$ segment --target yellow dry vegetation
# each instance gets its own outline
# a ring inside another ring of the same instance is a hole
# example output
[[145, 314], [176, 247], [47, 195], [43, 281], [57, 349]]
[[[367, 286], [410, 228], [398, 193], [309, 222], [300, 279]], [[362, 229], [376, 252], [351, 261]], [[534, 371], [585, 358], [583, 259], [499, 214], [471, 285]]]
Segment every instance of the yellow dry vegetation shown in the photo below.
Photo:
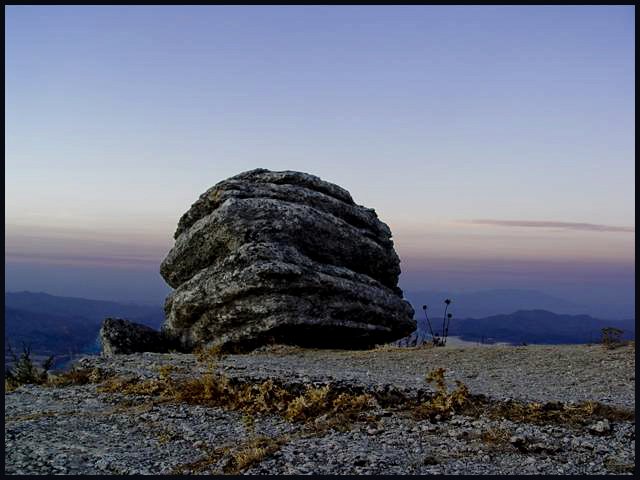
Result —
[[230, 458], [223, 468], [223, 472], [227, 474], [237, 474], [260, 462], [268, 456], [274, 453], [280, 449], [282, 445], [288, 441], [288, 437], [278, 437], [274, 438], [261, 436], [252, 438], [231, 453]]
[[487, 415], [493, 419], [507, 419], [512, 421], [536, 424], [547, 424], [551, 423], [578, 426], [599, 419], [605, 418], [612, 420], [635, 421], [635, 411], [610, 406], [594, 401], [587, 401], [572, 405], [559, 402], [549, 402], [545, 403], [535, 402], [508, 401], [493, 404], [488, 407]]
[[361, 413], [374, 407], [376, 402], [371, 395], [340, 392], [328, 385], [319, 387], [308, 386], [303, 393], [294, 393], [292, 389], [281, 385], [270, 379], [257, 383], [235, 381], [216, 370], [216, 362], [222, 356], [218, 348], [200, 350], [197, 354], [198, 361], [208, 364], [207, 372], [195, 378], [177, 379], [171, 376], [173, 369], [169, 366], [160, 367], [159, 378], [146, 380], [116, 377], [108, 379], [98, 387], [98, 391], [104, 393], [118, 393], [128, 395], [156, 396], [160, 400], [197, 405], [216, 406], [238, 411], [246, 415], [267, 414], [277, 414], [292, 422], [309, 422], [320, 416], [336, 417], [334, 424], [344, 426], [349, 422], [357, 419]]
[[484, 431], [480, 434], [480, 440], [485, 444], [497, 447], [508, 445], [511, 435], [511, 431], [501, 428], [491, 428]]
[[420, 419], [439, 420], [443, 420], [456, 413], [461, 413], [465, 407], [469, 406], [471, 396], [467, 386], [456, 379], [456, 387], [453, 391], [449, 392], [444, 378], [445, 368], [437, 368], [427, 374], [426, 379], [427, 383], [435, 383], [436, 391], [434, 395], [428, 400], [417, 406], [413, 411], [415, 417]]
[[[456, 381], [456, 388], [452, 391], [448, 390], [445, 381], [443, 368], [437, 368], [429, 373], [426, 378], [427, 382], [435, 384], [436, 392], [429, 400], [420, 404], [412, 410], [414, 415], [417, 419], [444, 420], [457, 413], [475, 417], [484, 416], [496, 420], [505, 419], [519, 423], [542, 424], [559, 424], [579, 427], [593, 421], [605, 418], [615, 421], [635, 421], [635, 412], [631, 410], [609, 406], [596, 401], [586, 401], [575, 404], [567, 404], [560, 402], [526, 402], [515, 400], [497, 402], [491, 401], [482, 395], [471, 395], [469, 388], [460, 381]], [[491, 441], [491, 434], [487, 434], [487, 440]]]
[[57, 375], [51, 375], [45, 385], [52, 387], [61, 387], [73, 385], [80, 385], [100, 383], [112, 375], [96, 367], [91, 369], [83, 368], [75, 368]]

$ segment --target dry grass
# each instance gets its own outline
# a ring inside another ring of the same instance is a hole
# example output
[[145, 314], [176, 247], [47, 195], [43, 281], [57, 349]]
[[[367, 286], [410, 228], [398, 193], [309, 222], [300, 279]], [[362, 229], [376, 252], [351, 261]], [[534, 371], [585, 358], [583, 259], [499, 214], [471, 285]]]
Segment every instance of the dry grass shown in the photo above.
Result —
[[622, 409], [605, 405], [599, 402], [588, 401], [573, 405], [556, 402], [541, 403], [537, 402], [528, 402], [510, 401], [491, 404], [486, 408], [488, 417], [494, 419], [506, 419], [516, 422], [539, 424], [557, 424], [578, 427], [594, 421], [606, 418], [615, 421], [635, 421], [635, 411]]
[[369, 395], [363, 394], [359, 395], [335, 391], [330, 386], [318, 387], [310, 387], [302, 394], [298, 395], [269, 379], [257, 384], [233, 382], [226, 375], [207, 373], [198, 378], [183, 380], [175, 380], [168, 376], [164, 376], [158, 379], [142, 380], [131, 378], [111, 378], [98, 387], [98, 391], [104, 393], [115, 393], [156, 397], [161, 400], [170, 400], [179, 403], [220, 407], [241, 412], [247, 416], [259, 414], [277, 414], [292, 422], [309, 422], [320, 416], [327, 415], [333, 416], [340, 420], [336, 425], [356, 420], [361, 413], [375, 406], [375, 400]]
[[[368, 413], [378, 404], [372, 395], [338, 391], [330, 386], [308, 386], [303, 393], [269, 379], [258, 383], [240, 382], [215, 371], [215, 365], [221, 355], [218, 349], [200, 351], [199, 355], [200, 361], [209, 363], [208, 372], [196, 378], [176, 379], [171, 376], [173, 370], [169, 366], [161, 367], [159, 378], [148, 380], [129, 378], [109, 378], [97, 388], [99, 392], [150, 396], [162, 401], [219, 407], [242, 412], [246, 417], [260, 414], [277, 414], [292, 422], [300, 422], [315, 426], [319, 430], [334, 429], [347, 430], [354, 421], [369, 421]], [[539, 424], [555, 424], [570, 425], [578, 427], [599, 419], [633, 421], [636, 414], [632, 411], [608, 406], [593, 401], [572, 405], [555, 402], [548, 403], [512, 401], [504, 402], [494, 402], [481, 395], [472, 395], [466, 385], [457, 380], [455, 389], [449, 391], [445, 382], [443, 367], [430, 371], [425, 380], [435, 385], [436, 392], [425, 402], [415, 405], [400, 398], [396, 407], [410, 410], [415, 418], [436, 421], [447, 420], [452, 414], [462, 414], [477, 417], [484, 415], [492, 419], [506, 419], [516, 422]], [[79, 377], [85, 379], [86, 372]]]
[[636, 467], [635, 463], [625, 463], [614, 457], [609, 457], [604, 459], [603, 463], [606, 469], [610, 472], [615, 474], [636, 473]]
[[375, 406], [375, 401], [372, 396], [364, 394], [354, 394], [337, 391], [330, 386], [316, 387], [310, 386], [301, 394], [270, 379], [257, 383], [235, 381], [216, 371], [216, 364], [223, 355], [219, 348], [210, 348], [197, 351], [198, 362], [207, 364], [208, 368], [206, 373], [198, 377], [185, 379], [176, 379], [171, 376], [173, 369], [169, 366], [161, 366], [158, 379], [142, 380], [135, 378], [109, 378], [97, 388], [99, 392], [132, 395], [153, 396], [163, 401], [219, 407], [242, 412], [246, 417], [258, 414], [277, 414], [292, 422], [312, 422], [320, 416], [329, 416], [335, 420], [328, 423], [335, 427], [346, 428], [350, 422], [357, 420], [361, 414]]
[[57, 415], [69, 414], [68, 412], [46, 411], [38, 412], [28, 414], [12, 416], [5, 417], [5, 422], [17, 422], [24, 421], [37, 420], [41, 418], [59, 416]]
[[274, 438], [268, 437], [255, 437], [250, 439], [235, 450], [231, 452], [229, 459], [222, 469], [225, 474], [238, 474], [254, 465], [259, 463], [267, 457], [280, 449], [280, 447], [289, 441], [289, 437], [283, 436]]
[[482, 432], [479, 437], [480, 441], [484, 444], [494, 449], [502, 449], [510, 445], [511, 432], [505, 429], [495, 427], [497, 428], [490, 428]]
[[444, 377], [445, 368], [439, 368], [430, 372], [425, 379], [430, 383], [435, 383], [436, 388], [436, 392], [430, 399], [414, 408], [413, 413], [416, 418], [421, 419], [428, 419], [432, 421], [443, 420], [448, 418], [455, 413], [460, 413], [464, 408], [470, 404], [470, 393], [467, 386], [461, 382], [456, 380], [456, 387], [453, 391], [449, 392], [446, 385]]
[[10, 393], [14, 391], [18, 388], [19, 385], [5, 378], [5, 384], [4, 382], [5, 390], [5, 394], [8, 393]]
[[[428, 419], [432, 421], [445, 420], [455, 413], [476, 417], [485, 416], [494, 420], [506, 419], [518, 423], [541, 424], [555, 424], [576, 427], [580, 427], [598, 420], [606, 419], [613, 421], [635, 421], [635, 411], [610, 406], [594, 401], [587, 401], [576, 404], [565, 404], [561, 402], [525, 402], [514, 400], [503, 402], [494, 402], [481, 395], [471, 395], [466, 385], [456, 380], [456, 388], [452, 391], [448, 391], [445, 381], [443, 368], [439, 368], [430, 372], [426, 378], [429, 383], [435, 383], [436, 392], [429, 400], [418, 405], [411, 410], [416, 419]], [[492, 433], [486, 433], [485, 440], [491, 441]]]
[[227, 446], [213, 448], [208, 450], [205, 456], [195, 461], [175, 466], [170, 474], [174, 475], [195, 474], [204, 472], [220, 461], [223, 457], [231, 451], [231, 447]]
[[[285, 435], [277, 437], [253, 436], [235, 446], [227, 445], [211, 448], [205, 447], [206, 452], [205, 456], [195, 461], [174, 467], [172, 474], [196, 474], [206, 472], [217, 474], [240, 474], [245, 470], [259, 463], [274, 453], [291, 440], [291, 437]], [[217, 471], [211, 472], [217, 465]]]
[[111, 375], [96, 367], [92, 369], [75, 369], [56, 375], [51, 375], [45, 386], [56, 387], [61, 387], [73, 385], [82, 385], [99, 383], [109, 378]]
[[159, 445], [164, 445], [173, 440], [174, 440], [181, 437], [180, 436], [177, 432], [171, 430], [165, 429], [160, 432], [157, 436], [157, 440]]
[[609, 350], [618, 348], [625, 345], [627, 343], [622, 340], [623, 330], [613, 327], [609, 327], [601, 329], [601, 343], [604, 348]]
[[[37, 384], [46, 387], [63, 387], [75, 385], [98, 384], [111, 376], [99, 368], [87, 369], [80, 369], [75, 369], [55, 375], [51, 374], [43, 378], [42, 382]], [[5, 394], [14, 391], [21, 383], [12, 382], [5, 379]]]

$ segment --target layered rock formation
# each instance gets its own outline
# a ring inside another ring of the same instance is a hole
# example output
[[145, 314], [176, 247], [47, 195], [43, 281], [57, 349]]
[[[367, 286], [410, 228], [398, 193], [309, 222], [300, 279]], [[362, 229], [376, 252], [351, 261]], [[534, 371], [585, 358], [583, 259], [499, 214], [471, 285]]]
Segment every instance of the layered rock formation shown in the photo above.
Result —
[[175, 235], [176, 243], [162, 263], [160, 271], [167, 283], [176, 289], [165, 301], [166, 322], [162, 330], [178, 339], [185, 349], [204, 344], [234, 346], [243, 349], [274, 342], [313, 346], [356, 348], [387, 342], [405, 336], [415, 329], [412, 308], [403, 298], [397, 283], [400, 269], [388, 226], [379, 220], [374, 210], [357, 205], [346, 190], [312, 175], [293, 171], [273, 172], [262, 168], [237, 175], [219, 183], [204, 193], [180, 219]]

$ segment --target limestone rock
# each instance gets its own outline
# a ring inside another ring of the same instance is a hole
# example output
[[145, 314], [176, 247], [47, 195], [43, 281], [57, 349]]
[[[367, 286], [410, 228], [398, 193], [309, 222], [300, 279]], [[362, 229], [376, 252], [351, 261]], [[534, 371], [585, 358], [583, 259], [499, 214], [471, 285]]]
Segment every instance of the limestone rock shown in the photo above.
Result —
[[237, 175], [219, 183], [204, 193], [180, 219], [175, 236], [175, 244], [162, 263], [160, 271], [164, 279], [175, 289], [165, 302], [166, 322], [162, 330], [178, 339], [183, 347], [190, 348], [200, 344], [234, 346], [245, 349], [273, 342], [313, 346], [357, 348], [388, 342], [404, 336], [414, 330], [413, 309], [404, 299], [397, 285], [400, 268], [388, 226], [379, 220], [374, 210], [357, 205], [346, 190], [312, 175], [292, 171], [276, 172], [258, 169]]
[[611, 432], [611, 426], [608, 420], [606, 418], [598, 421], [593, 424], [588, 426], [587, 429], [592, 433], [596, 435], [605, 435]]
[[392, 346], [403, 347], [415, 347], [433, 343], [432, 339], [428, 338], [425, 334], [417, 330], [405, 337], [395, 341], [391, 343]]
[[144, 325], [117, 318], [106, 318], [99, 332], [103, 355], [108, 356], [119, 354], [129, 354], [139, 352], [167, 352], [170, 346], [170, 341], [166, 338], [164, 334]]

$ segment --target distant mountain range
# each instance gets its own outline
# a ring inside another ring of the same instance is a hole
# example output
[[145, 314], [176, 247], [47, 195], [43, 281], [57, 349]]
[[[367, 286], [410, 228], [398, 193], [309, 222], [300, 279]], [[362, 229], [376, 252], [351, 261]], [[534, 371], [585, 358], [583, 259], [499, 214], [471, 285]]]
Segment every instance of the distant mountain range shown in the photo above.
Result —
[[463, 292], [422, 290], [424, 291], [408, 290], [404, 292], [404, 296], [413, 306], [416, 311], [416, 318], [422, 317], [421, 306], [427, 304], [431, 312], [442, 315], [444, 305], [443, 300], [450, 297], [453, 301], [450, 310], [457, 318], [478, 318], [504, 314], [521, 310], [544, 310], [560, 314], [577, 315], [590, 315], [597, 318], [616, 320], [635, 318], [635, 304], [614, 304], [607, 305], [594, 299], [592, 304], [586, 305], [580, 304], [534, 290], [516, 289], [488, 289], [479, 291]]
[[[97, 338], [102, 321], [107, 317], [121, 317], [159, 329], [164, 319], [164, 312], [160, 306], [148, 306], [50, 295], [45, 293], [15, 292], [5, 294], [5, 346], [8, 341], [19, 354], [22, 343], [31, 344], [33, 353], [38, 356], [55, 355], [61, 363], [75, 354], [96, 353], [99, 349]], [[585, 343], [598, 341], [603, 327], [618, 327], [625, 331], [625, 338], [635, 337], [635, 321], [631, 319], [617, 321], [597, 319], [587, 315], [556, 314], [544, 309], [529, 309], [515, 308], [512, 314], [492, 314], [463, 319], [463, 312], [470, 311], [479, 312], [512, 307], [513, 295], [494, 291], [485, 298], [480, 293], [456, 295], [450, 309], [454, 314], [448, 335], [471, 341], [522, 343]], [[442, 323], [442, 301], [447, 295], [440, 292], [431, 292], [428, 311], [434, 329], [440, 331]], [[414, 303], [421, 335], [429, 337], [420, 303]], [[543, 295], [538, 297], [538, 305], [544, 301], [557, 308], [570, 308], [570, 304]], [[419, 298], [423, 301], [428, 296], [421, 294]], [[531, 299], [531, 293], [526, 293], [527, 298]]]
[[5, 293], [5, 346], [9, 342], [15, 353], [19, 355], [23, 343], [30, 345], [35, 356], [43, 356], [54, 355], [58, 360], [58, 364], [75, 354], [99, 351], [98, 334], [102, 321], [107, 317], [121, 317], [156, 328], [160, 327], [165, 317], [161, 306], [147, 306], [86, 299], [80, 298], [55, 296], [44, 293], [23, 292]]
[[[452, 319], [449, 329], [449, 335], [459, 336], [462, 340], [473, 341], [504, 342], [516, 344], [526, 343], [551, 344], [565, 344], [598, 342], [601, 338], [601, 329], [608, 327], [620, 328], [624, 333], [623, 338], [635, 338], [635, 320], [614, 321], [597, 319], [587, 315], [574, 315], [558, 314], [543, 310], [520, 310], [510, 314], [489, 316], [484, 318]], [[440, 331], [442, 324], [442, 317], [436, 322]]]

